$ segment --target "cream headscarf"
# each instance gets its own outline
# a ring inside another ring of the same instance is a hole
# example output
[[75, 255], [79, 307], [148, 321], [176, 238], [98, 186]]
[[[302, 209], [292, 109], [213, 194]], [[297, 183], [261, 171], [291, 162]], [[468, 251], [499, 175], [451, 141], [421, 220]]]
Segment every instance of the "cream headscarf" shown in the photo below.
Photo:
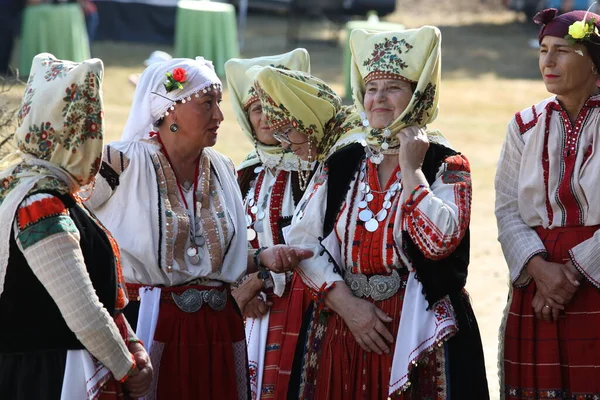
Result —
[[103, 65], [100, 59], [93, 59], [78, 63], [57, 60], [52, 54], [42, 53], [33, 58], [31, 72], [17, 117], [18, 127], [15, 133], [16, 150], [0, 162], [0, 226], [4, 227], [0, 232], [0, 295], [2, 292], [9, 254], [11, 226], [18, 206], [29, 193], [35, 191], [50, 190], [62, 193], [74, 193], [82, 186], [92, 182], [100, 166], [103, 146], [103, 107], [100, 87], [103, 74]]
[[354, 112], [353, 108], [342, 107], [341, 98], [323, 81], [309, 74], [296, 71], [288, 71], [271, 67], [264, 67], [258, 74], [256, 78], [256, 88], [259, 94], [263, 110], [267, 118], [267, 122], [272, 129], [276, 130], [289, 124], [299, 131], [307, 135], [312, 144], [316, 146], [317, 152], [317, 162], [325, 159], [336, 142], [348, 132], [359, 125], [360, 121]]
[[[134, 141], [150, 137], [149, 133], [154, 130], [154, 124], [168, 114], [173, 108], [176, 102], [180, 101], [184, 102], [191, 100], [192, 96], [198, 97], [214, 89], [222, 89], [222, 84], [215, 72], [212, 62], [200, 57], [195, 59], [179, 58], [153, 64], [144, 70], [140, 77], [136, 88], [130, 113], [121, 137], [121, 141]], [[178, 68], [184, 68], [187, 80], [182, 84], [183, 88], [167, 91], [165, 85], [167, 78], [166, 74], [171, 73]]]
[[238, 170], [267, 161], [276, 159], [278, 164], [291, 168], [297, 168], [298, 163], [297, 158], [293, 153], [287, 152], [279, 145], [267, 145], [258, 141], [249, 120], [247, 111], [250, 104], [258, 100], [258, 95], [254, 87], [255, 78], [261, 67], [270, 66], [282, 69], [295, 70], [310, 73], [310, 59], [309, 54], [304, 48], [299, 48], [290, 52], [278, 55], [267, 56], [249, 59], [231, 59], [225, 63], [225, 71], [232, 104], [238, 122], [243, 131], [255, 145], [256, 150], [252, 151], [239, 166]]
[[[416, 86], [412, 98], [403, 113], [387, 127], [391, 134], [386, 140], [390, 147], [397, 147], [399, 143], [396, 134], [405, 127], [412, 126], [424, 127], [435, 120], [437, 115], [440, 88], [441, 62], [441, 34], [438, 28], [431, 26], [425, 26], [420, 28], [396, 32], [371, 33], [364, 30], [355, 30], [351, 33], [350, 44], [352, 55], [351, 78], [354, 103], [359, 113], [364, 114], [364, 104], [365, 84], [374, 79], [397, 79], [409, 82]], [[379, 147], [384, 140], [384, 129], [367, 128], [367, 141], [370, 146]], [[450, 146], [438, 131], [432, 131], [427, 133], [431, 140]]]

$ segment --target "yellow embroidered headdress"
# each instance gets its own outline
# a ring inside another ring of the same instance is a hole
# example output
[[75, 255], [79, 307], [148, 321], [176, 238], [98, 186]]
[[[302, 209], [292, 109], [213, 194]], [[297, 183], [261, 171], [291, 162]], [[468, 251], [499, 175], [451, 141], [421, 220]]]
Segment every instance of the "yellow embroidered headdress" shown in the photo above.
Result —
[[[414, 93], [408, 105], [402, 114], [385, 129], [375, 129], [368, 127], [368, 122], [364, 123], [367, 133], [367, 141], [369, 145], [378, 148], [385, 142], [391, 147], [399, 146], [396, 134], [405, 127], [412, 126], [423, 127], [435, 120], [438, 111], [439, 91], [441, 68], [441, 34], [438, 28], [431, 26], [425, 26], [420, 28], [396, 32], [371, 33], [364, 30], [355, 30], [351, 33], [350, 44], [352, 55], [351, 78], [354, 103], [363, 120], [366, 121], [363, 104], [366, 84], [374, 79], [398, 79], [414, 84]], [[445, 141], [439, 132], [429, 132], [432, 138], [440, 137], [440, 141]]]
[[[250, 153], [237, 169], [241, 169], [263, 162], [275, 161], [290, 168], [297, 167], [298, 163], [297, 158], [293, 153], [286, 153], [280, 145], [266, 145], [257, 140], [248, 117], [248, 106], [259, 99], [254, 86], [254, 80], [261, 67], [270, 66], [283, 69], [296, 70], [310, 73], [310, 58], [308, 52], [301, 47], [290, 52], [278, 55], [267, 56], [249, 59], [231, 59], [225, 63], [225, 71], [232, 104], [239, 125], [251, 141], [255, 143], [256, 150]], [[280, 158], [285, 154], [285, 159]]]
[[317, 160], [323, 160], [340, 137], [358, 124], [359, 120], [350, 116], [352, 116], [342, 104], [340, 97], [323, 81], [311, 75], [297, 71], [288, 71], [270, 67], [266, 67], [259, 72], [256, 78], [256, 86], [267, 121], [270, 127], [276, 130], [288, 125], [307, 135], [311, 144], [316, 146], [317, 154]]

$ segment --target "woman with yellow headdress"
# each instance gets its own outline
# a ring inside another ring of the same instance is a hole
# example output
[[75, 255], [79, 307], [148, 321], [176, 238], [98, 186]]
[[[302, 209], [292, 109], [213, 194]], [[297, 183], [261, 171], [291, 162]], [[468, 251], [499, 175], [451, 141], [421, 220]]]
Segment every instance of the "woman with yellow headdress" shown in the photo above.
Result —
[[[275, 66], [280, 68], [310, 72], [309, 53], [304, 49], [296, 49], [285, 54], [248, 59], [231, 59], [224, 65], [233, 108], [241, 128], [253, 143], [255, 148], [238, 167], [238, 179], [244, 198], [249, 246], [255, 250], [283, 243], [282, 228], [289, 224], [294, 210], [303, 193], [300, 178], [313, 167], [306, 162], [301, 162], [297, 156], [285, 150], [273, 136], [273, 132], [266, 123], [259, 98], [254, 86], [254, 78], [263, 66]], [[241, 285], [233, 290], [232, 294], [246, 319], [246, 335], [251, 388], [253, 398], [286, 398], [291, 365], [304, 310], [309, 298], [305, 296], [301, 286], [292, 291], [292, 272], [281, 274], [274, 273], [266, 274], [255, 273], [245, 276]]]
[[465, 287], [469, 257], [469, 230], [471, 191], [469, 163], [465, 157], [451, 148], [441, 134], [426, 130], [426, 125], [436, 118], [440, 80], [440, 31], [432, 26], [399, 32], [371, 33], [357, 29], [351, 34], [353, 95], [366, 135], [364, 143], [345, 147], [328, 157], [321, 174], [315, 176], [294, 217], [287, 241], [313, 249], [314, 256], [303, 261], [298, 271], [306, 285], [318, 295], [308, 335], [298, 397], [310, 399], [379, 399], [388, 397], [406, 399], [489, 399], [480, 335]]

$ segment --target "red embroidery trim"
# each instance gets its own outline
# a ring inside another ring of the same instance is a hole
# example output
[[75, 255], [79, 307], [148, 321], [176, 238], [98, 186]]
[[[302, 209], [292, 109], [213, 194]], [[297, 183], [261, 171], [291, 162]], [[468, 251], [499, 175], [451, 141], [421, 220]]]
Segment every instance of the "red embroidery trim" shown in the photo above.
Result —
[[530, 122], [526, 123], [524, 123], [521, 115], [521, 112], [515, 114], [515, 118], [517, 123], [519, 127], [520, 132], [522, 135], [532, 128], [537, 124], [539, 117], [539, 115], [536, 110], [535, 105], [531, 107], [531, 109], [533, 114], [533, 118]]
[[270, 212], [269, 219], [273, 241], [273, 245], [283, 244], [279, 234], [279, 221], [281, 216], [283, 200], [286, 187], [290, 173], [281, 169], [277, 176], [271, 192], [270, 201]]
[[35, 201], [28, 206], [19, 208], [18, 213], [18, 219], [19, 229], [23, 230], [41, 220], [51, 217], [61, 215], [69, 215], [62, 201], [56, 197], [50, 197]]

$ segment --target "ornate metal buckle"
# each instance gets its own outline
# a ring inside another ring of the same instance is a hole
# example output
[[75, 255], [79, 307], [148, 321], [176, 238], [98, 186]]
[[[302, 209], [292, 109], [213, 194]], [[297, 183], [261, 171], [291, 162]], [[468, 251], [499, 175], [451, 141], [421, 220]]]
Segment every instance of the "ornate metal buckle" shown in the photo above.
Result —
[[347, 273], [345, 279], [346, 282], [349, 286], [355, 296], [360, 297], [369, 297], [376, 301], [381, 301], [391, 297], [398, 291], [401, 285], [401, 280], [397, 271], [393, 270], [390, 276], [379, 275], [375, 275], [368, 277], [363, 274], [357, 274]]
[[196, 289], [189, 289], [180, 294], [172, 292], [171, 296], [176, 305], [183, 311], [187, 313], [193, 313], [197, 311], [202, 307], [204, 300], [203, 292]]
[[189, 289], [180, 294], [172, 293], [170, 294], [175, 304], [183, 311], [187, 313], [193, 313], [197, 311], [206, 303], [209, 307], [215, 311], [220, 311], [225, 308], [227, 301], [227, 291], [220, 291], [216, 289], [206, 290]]
[[210, 289], [212, 290], [204, 291], [203, 295], [204, 297], [204, 301], [215, 311], [220, 311], [224, 309], [226, 305], [227, 299], [227, 291], [221, 291], [214, 289]]

